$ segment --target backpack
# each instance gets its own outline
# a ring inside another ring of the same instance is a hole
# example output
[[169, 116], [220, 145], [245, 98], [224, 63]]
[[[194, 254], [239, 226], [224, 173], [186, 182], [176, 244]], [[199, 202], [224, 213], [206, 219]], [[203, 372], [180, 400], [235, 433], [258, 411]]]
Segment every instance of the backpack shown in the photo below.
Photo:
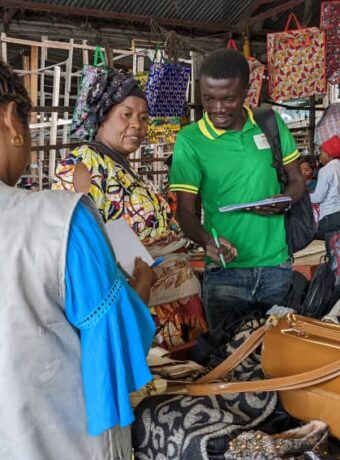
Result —
[[315, 318], [321, 318], [327, 314], [332, 308], [334, 301], [335, 279], [336, 279], [335, 274], [328, 263], [323, 263], [317, 267], [312, 278], [307, 294], [300, 308], [296, 308], [299, 314]]
[[297, 271], [293, 271], [293, 278], [288, 292], [285, 299], [282, 303], [284, 306], [298, 310], [303, 303], [309, 289], [310, 283], [303, 274]]
[[[306, 247], [314, 239], [316, 231], [312, 207], [308, 191], [305, 191], [299, 201], [293, 204], [290, 209], [285, 213], [286, 235], [289, 252], [291, 256], [296, 252]], [[283, 193], [287, 182], [287, 176], [284, 170], [279, 132], [274, 111], [271, 109], [261, 108], [254, 111], [254, 117], [256, 121], [265, 135], [272, 150], [273, 158], [273, 162], [272, 166], [276, 169], [278, 180], [281, 185], [281, 190]]]

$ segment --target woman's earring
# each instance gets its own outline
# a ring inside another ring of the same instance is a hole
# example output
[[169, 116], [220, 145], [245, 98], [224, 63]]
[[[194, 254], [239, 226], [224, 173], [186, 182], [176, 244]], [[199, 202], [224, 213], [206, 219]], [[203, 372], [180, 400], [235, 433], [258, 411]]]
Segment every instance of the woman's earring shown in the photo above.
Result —
[[19, 148], [23, 146], [24, 144], [24, 140], [22, 136], [22, 135], [19, 134], [11, 139], [11, 141], [10, 141], [12, 145]]

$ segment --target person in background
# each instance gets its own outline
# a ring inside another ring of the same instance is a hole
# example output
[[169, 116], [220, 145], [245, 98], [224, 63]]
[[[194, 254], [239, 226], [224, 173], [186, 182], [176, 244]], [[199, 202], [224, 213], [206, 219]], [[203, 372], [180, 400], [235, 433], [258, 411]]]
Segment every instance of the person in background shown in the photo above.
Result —
[[146, 357], [154, 336], [154, 324], [145, 304], [137, 293], [149, 297], [144, 284], [152, 285], [153, 272], [137, 262], [136, 271], [143, 269], [141, 284], [136, 283], [136, 292], [130, 287], [117, 265], [100, 217], [91, 200], [81, 194], [51, 191], [33, 192], [14, 187], [30, 159], [31, 140], [28, 122], [31, 106], [27, 93], [18, 75], [0, 61], [0, 254], [1, 268], [0, 287], [1, 297], [0, 320], [0, 460], [62, 460], [131, 460], [132, 451], [131, 446], [130, 425], [134, 418], [128, 394], [145, 385], [152, 377], [147, 365]]
[[178, 236], [172, 229], [172, 219], [169, 204], [155, 189], [153, 184], [142, 178], [132, 167], [128, 157], [139, 148], [147, 132], [148, 120], [148, 107], [145, 95], [132, 75], [111, 68], [107, 75], [98, 77], [89, 89], [85, 112], [79, 117], [82, 121], [75, 133], [91, 139], [75, 149], [57, 166], [56, 177], [53, 188], [82, 192], [88, 194], [94, 201], [104, 221], [108, 222], [124, 218], [150, 252], [157, 251], [166, 256], [165, 262], [156, 269], [158, 278], [152, 289], [149, 304], [157, 326], [156, 343], [168, 349], [180, 345], [206, 330], [206, 325], [200, 299], [200, 284], [189, 265], [184, 255], [172, 253], [178, 250], [183, 250], [186, 240]]
[[[204, 277], [204, 295], [203, 300], [210, 331], [217, 338], [224, 323], [232, 324], [235, 320], [247, 315], [258, 304], [265, 308], [284, 301], [292, 280], [292, 265], [289, 258], [283, 212], [288, 203], [254, 208], [250, 211], [241, 211], [226, 213], [219, 212], [220, 206], [251, 202], [281, 194], [270, 146], [262, 131], [255, 121], [251, 110], [244, 105], [249, 82], [249, 66], [242, 54], [236, 51], [221, 49], [210, 54], [204, 61], [200, 70], [200, 81], [201, 99], [205, 112], [202, 119], [183, 129], [177, 136], [171, 169], [170, 190], [177, 193], [177, 217], [185, 234], [204, 248], [207, 256]], [[295, 202], [301, 197], [305, 187], [297, 161], [299, 156], [294, 139], [279, 114], [275, 113], [280, 135], [284, 167], [288, 180], [285, 192]], [[195, 215], [195, 204], [198, 193], [201, 197], [204, 214], [204, 227]], [[219, 238], [219, 249], [212, 235], [214, 228]], [[221, 255], [225, 258], [226, 268], [221, 265]]]
[[302, 157], [299, 162], [299, 165], [301, 173], [305, 181], [306, 186], [307, 190], [311, 193], [314, 192], [316, 186], [316, 182], [317, 182], [314, 176], [314, 169], [311, 162], [308, 157]]
[[320, 161], [323, 166], [319, 171], [317, 183], [314, 193], [310, 194], [312, 203], [319, 204], [320, 208], [320, 217], [317, 238], [326, 240], [327, 234], [336, 231], [340, 231], [340, 137], [337, 134], [320, 145]]
[[330, 263], [330, 265], [336, 276], [335, 283], [335, 289], [333, 297], [334, 302], [340, 298], [340, 137], [335, 135], [320, 145], [320, 161], [323, 166], [320, 170], [315, 191], [311, 195], [312, 204], [319, 204], [319, 222], [317, 238], [326, 241], [326, 248]]

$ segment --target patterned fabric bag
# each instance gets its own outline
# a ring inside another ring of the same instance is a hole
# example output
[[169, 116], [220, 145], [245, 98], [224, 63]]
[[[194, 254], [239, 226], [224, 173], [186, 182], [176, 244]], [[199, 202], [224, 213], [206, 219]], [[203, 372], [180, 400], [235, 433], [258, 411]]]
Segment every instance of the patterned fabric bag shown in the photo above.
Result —
[[[289, 16], [284, 32], [272, 33], [267, 34], [268, 71], [269, 81], [269, 93], [273, 101], [285, 101], [293, 99], [300, 99], [319, 94], [325, 94], [327, 86], [326, 84], [325, 45], [325, 33], [315, 27], [309, 28], [302, 28], [295, 15], [292, 12]], [[288, 30], [290, 23], [293, 18], [298, 28], [295, 30]]]
[[150, 116], [173, 117], [183, 116], [185, 112], [186, 93], [190, 77], [190, 67], [177, 63], [167, 63], [162, 62], [158, 63], [153, 63], [150, 69], [145, 91], [148, 102]]
[[327, 73], [327, 78], [330, 83], [335, 84], [340, 84], [340, 11], [340, 1], [323, 1], [321, 4], [321, 8], [320, 29], [326, 32], [326, 51]]
[[[245, 104], [251, 107], [258, 107], [259, 103], [263, 81], [263, 77], [265, 69], [265, 65], [253, 57], [247, 58], [250, 70], [249, 88]], [[237, 46], [234, 40], [230, 39], [227, 45], [228, 50], [232, 48], [238, 50]]]
[[181, 117], [150, 117], [147, 133], [146, 141], [152, 144], [159, 144], [166, 143], [175, 144], [176, 137], [181, 128]]
[[87, 100], [89, 89], [100, 76], [106, 76], [108, 71], [106, 65], [105, 56], [99, 45], [95, 47], [94, 60], [93, 65], [86, 64], [83, 68], [79, 92], [73, 115], [71, 129], [71, 134], [75, 135], [78, 138], [84, 140], [92, 140], [94, 134], [91, 129], [86, 128], [86, 120], [89, 115], [87, 103]]

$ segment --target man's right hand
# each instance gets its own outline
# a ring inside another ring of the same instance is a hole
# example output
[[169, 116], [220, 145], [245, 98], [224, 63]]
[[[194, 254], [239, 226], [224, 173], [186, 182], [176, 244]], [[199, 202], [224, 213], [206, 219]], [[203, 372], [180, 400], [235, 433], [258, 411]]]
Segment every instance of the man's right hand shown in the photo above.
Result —
[[236, 258], [238, 254], [236, 247], [232, 243], [225, 239], [219, 236], [220, 249], [219, 247], [218, 249], [212, 236], [208, 236], [205, 247], [206, 255], [214, 261], [220, 265], [221, 263], [220, 254], [222, 254], [227, 265], [229, 263]]

